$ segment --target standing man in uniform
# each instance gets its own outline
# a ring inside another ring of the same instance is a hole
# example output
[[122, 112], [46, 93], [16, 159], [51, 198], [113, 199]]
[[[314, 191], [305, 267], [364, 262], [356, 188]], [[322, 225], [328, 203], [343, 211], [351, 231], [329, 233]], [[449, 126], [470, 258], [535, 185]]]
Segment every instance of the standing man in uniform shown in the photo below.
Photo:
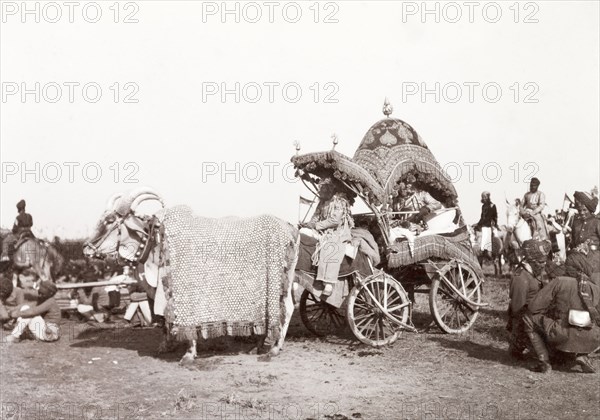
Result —
[[600, 272], [600, 220], [593, 213], [599, 201], [586, 192], [574, 192], [575, 204], [578, 214], [573, 222], [571, 240], [571, 247], [565, 264], [568, 268], [571, 264], [572, 255], [576, 253], [583, 254], [591, 266], [593, 272]]
[[12, 230], [12, 234], [9, 234], [4, 238], [2, 248], [2, 257], [0, 258], [0, 262], [5, 262], [10, 260], [9, 253], [16, 243], [18, 239], [25, 235], [33, 236], [31, 229], [33, 222], [32, 216], [25, 211], [26, 204], [25, 200], [20, 200], [16, 205], [18, 212], [18, 214], [15, 220]]
[[530, 190], [524, 195], [523, 202], [523, 207], [521, 211], [521, 215], [532, 227], [532, 233], [533, 239], [540, 240], [550, 240], [547, 228], [547, 223], [543, 214], [543, 210], [546, 205], [544, 193], [538, 190], [540, 183], [539, 178], [533, 177], [530, 182]]
[[485, 190], [481, 195], [482, 207], [480, 221], [476, 224], [477, 229], [481, 229], [481, 250], [485, 256], [486, 252], [488, 258], [492, 256], [493, 233], [493, 228], [497, 227], [497, 222], [498, 216], [496, 206], [491, 201], [491, 193]]

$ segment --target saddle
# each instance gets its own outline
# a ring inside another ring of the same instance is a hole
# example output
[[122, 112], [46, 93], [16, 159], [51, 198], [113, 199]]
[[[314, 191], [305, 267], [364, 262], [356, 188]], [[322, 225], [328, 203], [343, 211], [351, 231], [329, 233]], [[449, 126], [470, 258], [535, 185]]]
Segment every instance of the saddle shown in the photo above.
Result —
[[[24, 243], [29, 239], [35, 239], [35, 235], [33, 233], [30, 229], [24, 229], [18, 234], [17, 239], [14, 246], [14, 251], [15, 251]], [[43, 244], [42, 240], [40, 242]]]

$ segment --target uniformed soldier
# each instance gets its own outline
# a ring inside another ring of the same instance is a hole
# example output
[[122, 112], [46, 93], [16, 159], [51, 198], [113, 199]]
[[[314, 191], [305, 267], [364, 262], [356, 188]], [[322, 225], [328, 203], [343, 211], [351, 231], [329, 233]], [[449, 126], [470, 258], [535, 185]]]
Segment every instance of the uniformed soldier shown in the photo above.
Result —
[[578, 258], [576, 263], [578, 270], [577, 278], [569, 277], [557, 277], [542, 289], [538, 293], [528, 305], [527, 311], [523, 318], [526, 333], [529, 338], [538, 360], [532, 370], [545, 373], [550, 372], [552, 367], [549, 361], [549, 354], [548, 347], [574, 356], [574, 362], [579, 365], [584, 373], [595, 373], [595, 368], [587, 355], [600, 346], [600, 316], [598, 312], [600, 308], [600, 276], [596, 273], [592, 273], [592, 269], [585, 258]]

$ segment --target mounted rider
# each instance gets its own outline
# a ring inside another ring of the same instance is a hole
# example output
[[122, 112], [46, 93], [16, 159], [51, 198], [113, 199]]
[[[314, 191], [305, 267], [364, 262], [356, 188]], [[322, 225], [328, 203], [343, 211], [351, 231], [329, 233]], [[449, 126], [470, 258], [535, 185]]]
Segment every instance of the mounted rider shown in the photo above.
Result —
[[34, 237], [31, 228], [33, 224], [33, 220], [31, 215], [25, 211], [26, 203], [22, 198], [16, 205], [18, 212], [18, 214], [16, 218], [12, 229], [12, 233], [8, 234], [3, 241], [1, 262], [10, 261], [10, 254], [16, 247], [16, 243], [21, 239], [28, 237]]
[[524, 195], [523, 202], [523, 207], [521, 211], [521, 215], [532, 227], [532, 231], [533, 239], [542, 240], [550, 240], [547, 227], [547, 223], [544, 215], [543, 210], [546, 205], [546, 201], [544, 193], [538, 190], [540, 183], [540, 179], [533, 177], [530, 182], [530, 190]]

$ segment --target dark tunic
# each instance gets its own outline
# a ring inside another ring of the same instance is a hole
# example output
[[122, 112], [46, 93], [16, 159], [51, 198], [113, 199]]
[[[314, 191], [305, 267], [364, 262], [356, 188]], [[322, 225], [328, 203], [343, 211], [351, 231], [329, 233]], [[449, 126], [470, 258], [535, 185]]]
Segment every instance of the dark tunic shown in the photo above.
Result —
[[593, 215], [591, 215], [585, 219], [577, 218], [573, 221], [572, 236], [572, 240], [571, 247], [575, 247], [589, 239], [592, 245], [599, 246], [600, 244], [600, 220]]
[[16, 218], [12, 229], [12, 233], [18, 236], [21, 232], [30, 230], [33, 224], [32, 216], [29, 214], [24, 212], [18, 214]]
[[[540, 291], [529, 304], [528, 308], [534, 322], [543, 332], [549, 343], [558, 350], [571, 353], [590, 353], [600, 345], [600, 328], [594, 323], [591, 328], [580, 328], [569, 325], [568, 319], [569, 309], [582, 310], [587, 310], [578, 293], [578, 281], [571, 277], [557, 277]], [[600, 288], [594, 284], [590, 282], [591, 296], [593, 305], [600, 310]]]
[[521, 312], [533, 299], [542, 286], [541, 282], [525, 269], [519, 267], [511, 279], [509, 293], [510, 301], [509, 308], [511, 316], [515, 317], [520, 315]]
[[478, 223], [478, 227], [488, 227], [497, 226], [497, 218], [498, 220], [497, 210], [495, 204], [491, 203], [485, 203], [482, 205], [481, 216], [480, 220]]

